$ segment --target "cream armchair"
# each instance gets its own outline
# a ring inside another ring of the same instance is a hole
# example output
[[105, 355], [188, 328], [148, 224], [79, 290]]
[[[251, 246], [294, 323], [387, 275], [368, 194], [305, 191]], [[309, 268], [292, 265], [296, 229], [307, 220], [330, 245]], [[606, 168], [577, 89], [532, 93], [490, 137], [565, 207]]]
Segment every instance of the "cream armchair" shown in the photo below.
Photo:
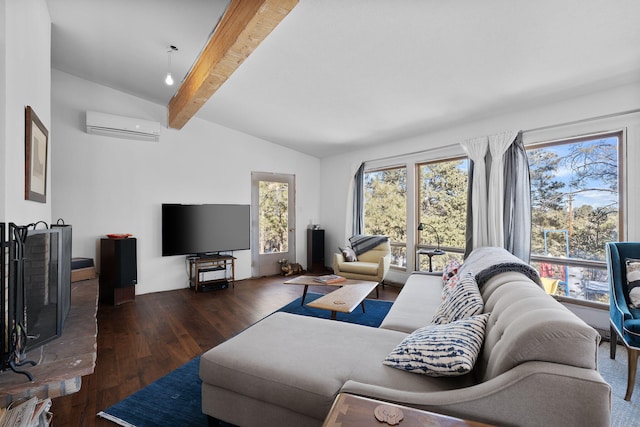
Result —
[[[335, 253], [333, 263], [334, 274], [350, 279], [373, 281], [379, 282], [381, 285], [390, 267], [391, 253], [390, 243], [388, 240], [365, 252], [358, 256], [356, 261], [347, 261], [342, 253]], [[378, 289], [376, 286], [376, 296], [378, 296]]]

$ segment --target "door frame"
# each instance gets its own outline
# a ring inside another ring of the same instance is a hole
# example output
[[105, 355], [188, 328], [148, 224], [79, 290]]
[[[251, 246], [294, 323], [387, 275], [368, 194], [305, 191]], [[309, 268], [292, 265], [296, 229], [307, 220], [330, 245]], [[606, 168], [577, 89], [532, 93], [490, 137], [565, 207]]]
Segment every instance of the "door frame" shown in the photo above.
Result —
[[[280, 274], [280, 267], [277, 263], [278, 260], [285, 258], [292, 262], [296, 259], [296, 225], [295, 208], [296, 204], [295, 199], [295, 175], [269, 172], [260, 172], [252, 171], [251, 176], [251, 226], [254, 231], [252, 234], [251, 255], [251, 265], [252, 277], [259, 277], [276, 274]], [[279, 182], [288, 184], [288, 251], [275, 254], [260, 254], [259, 241], [259, 181]]]

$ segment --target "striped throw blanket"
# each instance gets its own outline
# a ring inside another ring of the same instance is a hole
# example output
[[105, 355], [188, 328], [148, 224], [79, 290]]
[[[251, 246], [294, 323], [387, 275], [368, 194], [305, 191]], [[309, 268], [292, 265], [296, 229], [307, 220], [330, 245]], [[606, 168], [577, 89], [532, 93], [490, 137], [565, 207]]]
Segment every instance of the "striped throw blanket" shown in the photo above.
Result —
[[350, 244], [356, 255], [359, 255], [372, 249], [382, 243], [388, 241], [388, 236], [372, 235], [357, 235], [350, 238], [349, 239]]

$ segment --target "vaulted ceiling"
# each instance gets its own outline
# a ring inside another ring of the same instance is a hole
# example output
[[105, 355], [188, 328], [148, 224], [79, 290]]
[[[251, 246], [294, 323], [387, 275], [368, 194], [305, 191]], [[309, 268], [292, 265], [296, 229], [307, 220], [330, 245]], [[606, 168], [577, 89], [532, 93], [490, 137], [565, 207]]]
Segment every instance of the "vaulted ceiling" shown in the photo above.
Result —
[[[319, 157], [372, 144], [387, 143], [466, 120], [470, 120], [632, 82], [640, 82], [640, 3], [636, 0], [481, 0], [299, 0], [298, 4], [233, 73], [195, 115], [200, 118]], [[47, 0], [52, 22], [52, 67], [166, 106], [206, 44], [227, 6], [228, 0]], [[171, 71], [177, 81], [171, 88], [163, 83], [168, 66], [167, 49], [172, 44], [180, 49], [171, 56]]]

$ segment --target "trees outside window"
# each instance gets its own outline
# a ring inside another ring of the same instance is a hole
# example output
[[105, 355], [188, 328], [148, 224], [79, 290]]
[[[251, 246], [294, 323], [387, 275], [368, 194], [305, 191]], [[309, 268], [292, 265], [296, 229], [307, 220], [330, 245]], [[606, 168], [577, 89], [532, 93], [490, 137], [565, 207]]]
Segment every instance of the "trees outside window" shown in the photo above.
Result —
[[[424, 229], [416, 237], [417, 247], [435, 248], [439, 237], [441, 247], [459, 249], [460, 254], [464, 252], [465, 240], [467, 200], [468, 164], [467, 158], [458, 158], [418, 165], [418, 222], [424, 224]], [[433, 265], [435, 270], [442, 270], [449, 257], [433, 257]], [[418, 260], [420, 270], [424, 270], [428, 261], [425, 256]]]
[[528, 149], [531, 178], [532, 200], [532, 260], [543, 278], [559, 281], [557, 294], [583, 299], [608, 303], [608, 287], [606, 275], [605, 242], [620, 240], [622, 219], [620, 208], [621, 204], [619, 188], [621, 141], [623, 136], [617, 132], [596, 137], [568, 140], [546, 144], [538, 144]]
[[384, 235], [389, 237], [392, 245], [392, 254], [391, 265], [399, 267], [406, 267], [406, 247], [407, 223], [406, 219], [407, 207], [407, 170], [405, 166], [365, 172], [364, 177], [364, 197], [365, 201], [364, 216], [364, 233], [368, 235]]
[[259, 254], [274, 253], [286, 253], [288, 249], [288, 187], [286, 183], [265, 181], [259, 181]]
[[[605, 242], [622, 240], [623, 229], [621, 189], [623, 132], [611, 132], [588, 137], [573, 138], [533, 144], [526, 146], [530, 166], [532, 219], [532, 254], [531, 261], [545, 281], [557, 282], [557, 295], [598, 302], [608, 303], [608, 290], [605, 249]], [[366, 171], [364, 179], [365, 205], [364, 233], [385, 235], [390, 238], [392, 247], [392, 266], [413, 271], [414, 265], [407, 266], [407, 240], [415, 243], [415, 249], [434, 249], [437, 244], [436, 234], [447, 255], [433, 257], [433, 270], [441, 270], [450, 257], [464, 254], [467, 206], [468, 159], [464, 157], [450, 157], [439, 161], [415, 163]], [[416, 261], [417, 269], [426, 270], [428, 262], [426, 255]], [[424, 223], [423, 232], [417, 230], [417, 223]], [[407, 170], [414, 170], [415, 174], [407, 174]]]

